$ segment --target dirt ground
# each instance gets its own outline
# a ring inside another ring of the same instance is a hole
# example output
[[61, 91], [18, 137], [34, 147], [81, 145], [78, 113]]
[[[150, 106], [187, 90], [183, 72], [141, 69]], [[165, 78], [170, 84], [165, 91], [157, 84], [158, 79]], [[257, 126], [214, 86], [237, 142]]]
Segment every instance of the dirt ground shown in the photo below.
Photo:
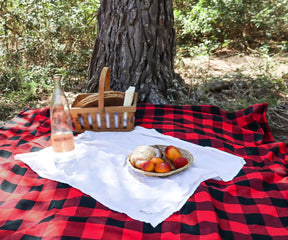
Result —
[[183, 63], [187, 71], [184, 73], [183, 78], [188, 80], [201, 70], [212, 76], [216, 77], [220, 77], [229, 74], [241, 73], [241, 74], [253, 77], [266, 74], [270, 74], [276, 78], [280, 78], [284, 75], [288, 75], [288, 58], [285, 58], [282, 56], [278, 58], [277, 56], [272, 58], [267, 56], [261, 56], [238, 54], [230, 55], [215, 56], [209, 57], [205, 56], [201, 56], [194, 58], [182, 58]]
[[[272, 58], [264, 55], [259, 56], [256, 54], [250, 55], [238, 54], [226, 52], [211, 57], [201, 56], [194, 58], [177, 58], [175, 66], [176, 70], [187, 85], [189, 90], [188, 102], [180, 102], [183, 104], [212, 104], [220, 107], [225, 110], [234, 111], [244, 108], [256, 103], [268, 101], [275, 103], [268, 107], [267, 117], [268, 122], [274, 137], [275, 141], [279, 141], [288, 142], [288, 58], [282, 56], [280, 57], [276, 56]], [[0, 126], [27, 107], [34, 108], [41, 108], [49, 106], [50, 96], [42, 95], [37, 101], [31, 102], [29, 106], [21, 104], [20, 102], [13, 102], [0, 96]], [[76, 93], [70, 92], [66, 94], [72, 103]], [[267, 79], [270, 81], [261, 81]]]
[[275, 141], [279, 141], [288, 143], [288, 59], [284, 56], [278, 57], [258, 56], [257, 54], [249, 55], [228, 53], [210, 57], [204, 56], [200, 56], [196, 58], [181, 58], [177, 63], [177, 71], [189, 86], [193, 86], [197, 85], [198, 89], [194, 88], [191, 92], [191, 97], [195, 103], [206, 104], [214, 104], [226, 110], [238, 110], [260, 102], [273, 102], [269, 106], [267, 114], [268, 123], [274, 137]]

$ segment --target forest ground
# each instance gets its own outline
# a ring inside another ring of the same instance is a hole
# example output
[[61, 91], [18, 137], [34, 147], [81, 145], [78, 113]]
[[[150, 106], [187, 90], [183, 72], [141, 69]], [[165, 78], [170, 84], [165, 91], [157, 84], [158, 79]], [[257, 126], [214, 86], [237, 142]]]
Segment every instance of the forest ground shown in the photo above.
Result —
[[176, 70], [191, 88], [190, 98], [194, 104], [210, 104], [218, 106], [227, 111], [236, 111], [257, 103], [269, 102], [269, 106], [266, 116], [275, 141], [280, 141], [288, 143], [288, 61], [287, 56], [278, 56], [270, 57], [256, 52], [252, 54], [246, 55], [231, 51], [223, 51], [211, 57], [201, 56], [194, 58], [179, 58], [177, 64]]
[[[180, 75], [189, 88], [188, 101], [180, 104], [210, 104], [218, 106], [227, 111], [234, 111], [242, 109], [256, 103], [265, 102], [271, 102], [268, 109], [267, 116], [268, 122], [274, 137], [275, 141], [279, 141], [288, 142], [288, 59], [284, 56], [279, 57], [277, 56], [271, 57], [255, 54], [246, 55], [232, 52], [221, 52], [211, 57], [203, 56], [199, 56], [195, 58], [187, 57], [177, 57], [175, 69]], [[1, 107], [0, 112], [0, 127], [15, 115], [19, 113], [27, 107], [34, 108], [41, 108], [49, 106], [50, 96], [43, 94], [38, 99], [28, 103], [22, 104], [20, 100], [16, 100], [7, 99], [2, 96], [0, 98]], [[66, 93], [71, 102], [77, 93], [77, 91], [73, 91]]]

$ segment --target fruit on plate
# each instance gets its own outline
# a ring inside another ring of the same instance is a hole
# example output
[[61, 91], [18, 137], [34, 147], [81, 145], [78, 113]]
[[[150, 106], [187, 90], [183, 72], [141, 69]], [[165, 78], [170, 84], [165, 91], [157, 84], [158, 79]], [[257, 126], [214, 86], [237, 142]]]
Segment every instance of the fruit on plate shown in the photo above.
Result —
[[146, 161], [142, 163], [141, 168], [143, 171], [149, 172], [153, 172], [155, 168], [155, 164], [150, 160], [151, 161]]
[[141, 145], [136, 148], [129, 156], [126, 161], [129, 161], [131, 167], [140, 172], [146, 175], [151, 176], [169, 176], [175, 174], [179, 172], [183, 169], [183, 170], [191, 164], [193, 160], [193, 156], [187, 151], [183, 149], [171, 145], [167, 146], [163, 145]]
[[159, 163], [155, 165], [155, 172], [160, 173], [165, 173], [171, 171], [172, 169], [169, 163], [165, 162], [160, 162], [162, 163]]
[[177, 147], [170, 145], [171, 146], [167, 146], [165, 149], [165, 152], [164, 152], [167, 159], [172, 160], [170, 161], [174, 162], [174, 160], [180, 157], [182, 157], [182, 155], [180, 151]]
[[150, 160], [150, 161], [154, 163], [155, 165], [159, 163], [164, 162], [164, 160], [163, 159], [158, 157], [155, 157]]
[[178, 158], [173, 161], [173, 165], [174, 165], [176, 169], [183, 167], [187, 164], [188, 164], [188, 159], [184, 157], [180, 157]]

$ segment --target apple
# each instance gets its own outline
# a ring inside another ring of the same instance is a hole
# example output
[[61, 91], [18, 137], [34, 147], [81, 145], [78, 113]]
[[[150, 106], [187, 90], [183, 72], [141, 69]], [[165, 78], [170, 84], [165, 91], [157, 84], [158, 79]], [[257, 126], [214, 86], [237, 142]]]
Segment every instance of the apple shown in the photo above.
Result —
[[159, 163], [155, 165], [155, 172], [160, 173], [165, 173], [171, 171], [172, 169], [169, 163], [165, 162], [160, 162], [162, 163]]
[[182, 167], [186, 165], [187, 163], [188, 165], [188, 161], [187, 158], [183, 157], [180, 157], [176, 159], [173, 161], [173, 163], [176, 168], [177, 169]]
[[153, 157], [150, 161], [154, 163], [155, 165], [159, 163], [163, 162], [165, 161], [161, 158], [157, 157]]
[[174, 162], [174, 160], [180, 157], [182, 157], [182, 155], [178, 148], [174, 146], [170, 145], [171, 146], [167, 146], [165, 149], [165, 154], [166, 158], [167, 158], [173, 162]]
[[149, 161], [146, 161], [142, 163], [141, 168], [143, 171], [149, 172], [153, 172], [155, 167], [155, 164], [153, 162]]

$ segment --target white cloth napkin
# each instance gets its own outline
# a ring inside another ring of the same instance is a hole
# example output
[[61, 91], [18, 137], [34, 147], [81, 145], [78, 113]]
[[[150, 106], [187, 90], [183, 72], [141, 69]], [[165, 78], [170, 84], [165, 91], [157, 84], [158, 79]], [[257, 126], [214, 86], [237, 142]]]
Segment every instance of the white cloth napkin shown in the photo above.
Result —
[[[161, 134], [154, 129], [147, 129], [137, 126], [132, 132], [98, 132], [86, 131], [75, 138], [75, 146], [74, 157], [70, 160], [62, 162], [55, 161], [54, 154], [51, 147], [46, 148], [38, 152], [19, 154], [15, 156], [15, 159], [20, 160], [27, 164], [37, 173], [42, 177], [66, 183], [80, 190], [84, 193], [89, 195], [109, 208], [119, 212], [124, 213], [134, 219], [149, 223], [155, 227], [175, 212], [179, 210], [194, 192], [201, 182], [213, 178], [219, 180], [228, 181], [233, 179], [246, 162], [242, 158], [210, 147], [203, 147], [169, 136]], [[186, 170], [177, 174], [163, 178], [146, 176], [135, 172], [127, 165], [126, 160], [127, 156], [139, 145], [154, 145], [152, 144], [173, 145], [188, 150], [194, 155], [194, 163]]]

